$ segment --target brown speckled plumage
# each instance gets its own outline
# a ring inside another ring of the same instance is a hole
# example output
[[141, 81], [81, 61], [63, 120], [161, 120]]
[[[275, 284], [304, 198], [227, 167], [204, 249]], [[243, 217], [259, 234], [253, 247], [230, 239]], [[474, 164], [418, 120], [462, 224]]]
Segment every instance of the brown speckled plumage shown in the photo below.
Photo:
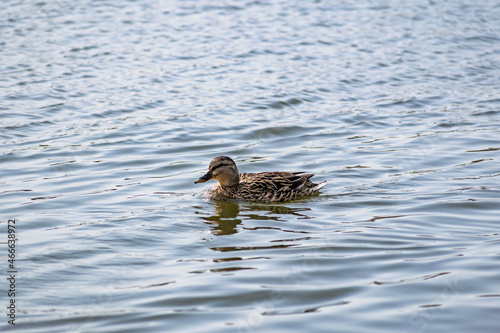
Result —
[[264, 202], [281, 202], [296, 199], [313, 194], [326, 185], [326, 181], [316, 184], [309, 179], [315, 174], [305, 174], [302, 172], [278, 172], [244, 173], [239, 174], [235, 163], [231, 158], [224, 156], [219, 156], [212, 160], [209, 166], [209, 171], [203, 176], [195, 181], [195, 183], [205, 182], [211, 179], [215, 179], [219, 182], [212, 190], [212, 197], [219, 199], [231, 199]]

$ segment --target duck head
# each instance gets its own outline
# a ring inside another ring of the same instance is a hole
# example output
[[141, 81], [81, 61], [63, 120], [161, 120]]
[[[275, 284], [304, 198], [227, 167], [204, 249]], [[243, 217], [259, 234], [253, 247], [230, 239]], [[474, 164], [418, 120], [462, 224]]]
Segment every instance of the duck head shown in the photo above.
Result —
[[220, 156], [213, 159], [210, 163], [208, 172], [204, 175], [196, 180], [195, 184], [205, 182], [211, 179], [215, 179], [219, 182], [221, 186], [235, 186], [239, 184], [239, 173], [236, 165], [234, 161], [230, 158], [226, 156]]

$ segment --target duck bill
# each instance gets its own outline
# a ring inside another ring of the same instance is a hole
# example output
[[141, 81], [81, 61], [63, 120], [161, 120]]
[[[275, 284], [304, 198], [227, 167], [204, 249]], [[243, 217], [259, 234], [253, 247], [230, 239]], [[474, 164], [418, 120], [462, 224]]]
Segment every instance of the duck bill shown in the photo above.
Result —
[[208, 171], [206, 174], [194, 181], [195, 184], [205, 182], [211, 179], [213, 179], [213, 176], [211, 171]]

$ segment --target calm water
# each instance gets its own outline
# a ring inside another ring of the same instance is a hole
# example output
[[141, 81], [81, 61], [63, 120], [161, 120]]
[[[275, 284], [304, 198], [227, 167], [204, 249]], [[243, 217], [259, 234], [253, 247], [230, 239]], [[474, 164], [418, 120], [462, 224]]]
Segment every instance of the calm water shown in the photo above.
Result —
[[[199, 1], [28, 1], [3, 1], [0, 5], [0, 132], [1, 144], [0, 193], [2, 331], [42, 332], [499, 332], [500, 307], [500, 5], [495, 1], [425, 1], [415, 0], [329, 1]], [[318, 196], [281, 204], [232, 203], [207, 200], [202, 194], [214, 183], [192, 184], [206, 170], [212, 157], [225, 154], [235, 159], [241, 172], [307, 171], [330, 183]], [[16, 219], [16, 326], [8, 325], [7, 219]]]

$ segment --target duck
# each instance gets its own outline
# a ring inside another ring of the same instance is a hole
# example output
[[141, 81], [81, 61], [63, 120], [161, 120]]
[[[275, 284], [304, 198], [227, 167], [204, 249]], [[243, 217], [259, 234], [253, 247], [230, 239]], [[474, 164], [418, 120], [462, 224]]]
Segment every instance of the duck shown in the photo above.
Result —
[[201, 177], [195, 180], [195, 184], [207, 182], [212, 179], [219, 181], [212, 189], [210, 195], [213, 199], [232, 200], [240, 200], [258, 202], [283, 202], [297, 199], [317, 193], [322, 188], [327, 185], [327, 180], [319, 183], [314, 183], [310, 180], [315, 174], [300, 172], [290, 172], [280, 171], [253, 173], [239, 173], [236, 163], [229, 156], [218, 156], [211, 161], [207, 172]]

